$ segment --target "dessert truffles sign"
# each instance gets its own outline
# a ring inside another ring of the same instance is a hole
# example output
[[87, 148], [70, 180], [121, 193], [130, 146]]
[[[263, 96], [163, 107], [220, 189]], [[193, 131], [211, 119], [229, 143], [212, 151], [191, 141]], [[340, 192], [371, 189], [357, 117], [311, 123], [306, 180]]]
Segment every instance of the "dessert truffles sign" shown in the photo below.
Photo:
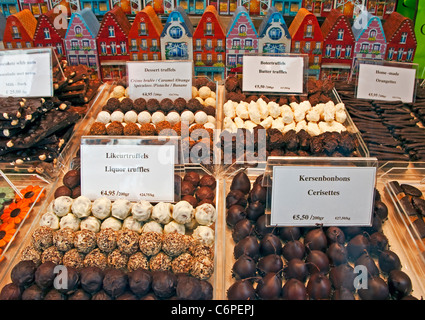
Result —
[[175, 145], [139, 145], [125, 144], [121, 145], [97, 144], [92, 144], [82, 143], [80, 148], [81, 158], [81, 193], [92, 200], [104, 196], [114, 200], [122, 198], [132, 201], [145, 200], [157, 202], [170, 202], [174, 201], [174, 179]]

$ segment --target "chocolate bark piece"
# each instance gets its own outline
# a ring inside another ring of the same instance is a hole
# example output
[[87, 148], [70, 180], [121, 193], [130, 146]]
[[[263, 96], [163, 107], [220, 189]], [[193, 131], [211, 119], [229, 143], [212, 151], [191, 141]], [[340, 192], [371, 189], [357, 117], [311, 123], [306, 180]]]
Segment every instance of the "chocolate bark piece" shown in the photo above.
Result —
[[413, 206], [409, 197], [407, 196], [403, 196], [399, 201], [400, 204], [405, 213], [409, 216], [413, 216], [417, 214], [417, 212], [415, 208]]
[[422, 217], [419, 218], [413, 221], [409, 227], [414, 236], [415, 237], [419, 237], [420, 239], [424, 239], [425, 237], [425, 223]]
[[422, 193], [419, 189], [412, 185], [408, 184], [401, 184], [400, 186], [404, 192], [406, 194], [415, 197], [421, 197], [422, 195]]
[[418, 214], [425, 216], [425, 200], [421, 198], [417, 197], [412, 197], [412, 203], [413, 205], [416, 209]]
[[17, 119], [21, 118], [24, 105], [25, 105], [25, 101], [21, 98], [10, 97], [6, 97], [4, 98], [0, 98], [0, 120], [10, 120]]

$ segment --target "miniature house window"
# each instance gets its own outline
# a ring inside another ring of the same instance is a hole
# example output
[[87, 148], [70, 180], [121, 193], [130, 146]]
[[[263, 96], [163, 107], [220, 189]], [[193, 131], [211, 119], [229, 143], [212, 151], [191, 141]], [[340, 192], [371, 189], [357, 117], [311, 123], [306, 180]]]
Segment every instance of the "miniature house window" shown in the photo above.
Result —
[[12, 48], [12, 43], [8, 42], [7, 42], [6, 46], [8, 49], [12, 49], [13, 47]]
[[101, 42], [100, 45], [101, 50], [101, 54], [106, 54], [106, 49], [107, 51], [106, 46], [106, 42]]
[[195, 46], [195, 50], [202, 50], [201, 45], [202, 47], [201, 39], [196, 39]]
[[71, 40], [71, 49], [74, 50], [79, 50], [78, 40]]
[[197, 53], [196, 56], [196, 61], [202, 61], [202, 54], [201, 53]]
[[117, 53], [116, 42], [111, 42], [110, 44], [111, 50], [111, 54], [115, 55]]
[[142, 58], [144, 60], [148, 60], [148, 54], [147, 53], [143, 53]]
[[307, 25], [305, 35], [306, 38], [312, 38], [313, 36], [313, 26], [311, 25]]
[[380, 54], [381, 45], [379, 44], [374, 44], [373, 47], [373, 52], [376, 54]]
[[408, 62], [412, 61], [413, 53], [414, 51], [411, 47], [407, 52], [406, 61]]
[[209, 53], [207, 55], [207, 62], [212, 62], [212, 55], [213, 54]]
[[331, 44], [327, 44], [326, 47], [325, 55], [326, 57], [330, 57], [331, 55], [332, 46]]
[[243, 61], [243, 55], [237, 55], [237, 64], [242, 65]]
[[239, 28], [239, 35], [244, 36], [246, 36], [246, 30], [247, 30], [245, 25], [240, 25]]
[[393, 60], [393, 57], [395, 49], [392, 47], [388, 49], [388, 60]]
[[132, 59], [133, 61], [137, 61], [138, 59], [138, 54], [137, 53], [133, 53], [132, 55]]
[[316, 42], [315, 47], [316, 50], [321, 50], [321, 42]]
[[407, 39], [407, 34], [408, 36], [407, 32], [403, 32], [401, 35], [400, 45], [401, 44], [405, 44]]
[[131, 51], [136, 50], [137, 50], [137, 40], [135, 39], [131, 39], [131, 49], [130, 49]]
[[115, 37], [115, 30], [114, 26], [109, 26], [108, 29], [108, 36], [111, 37]]
[[206, 24], [205, 35], [213, 35], [212, 23], [211, 22], [207, 22]]
[[139, 36], [141, 35], [145, 35], [147, 34], [146, 23], [142, 22], [140, 24], [139, 32]]
[[338, 28], [337, 40], [343, 40], [344, 36], [344, 30], [345, 29], [341, 28], [339, 30]]
[[44, 38], [47, 39], [51, 39], [50, 32], [49, 28], [43, 28]]
[[274, 27], [269, 30], [269, 38], [276, 41], [277, 40], [281, 39], [283, 33], [281, 28]]
[[320, 62], [320, 56], [314, 56], [314, 57], [313, 61], [314, 65], [318, 65]]
[[153, 60], [158, 60], [159, 58], [158, 54], [156, 53], [154, 53], [153, 56]]
[[142, 39], [141, 42], [141, 48], [142, 50], [146, 50], [147, 48], [147, 39]]
[[305, 45], [304, 49], [306, 52], [310, 51], [311, 47], [311, 43], [307, 41], [306, 43], [305, 41]]
[[208, 50], [212, 50], [212, 39], [207, 39], [206, 48]]
[[62, 55], [63, 53], [62, 47], [61, 43], [57, 43], [56, 46], [56, 50], [58, 55]]
[[82, 33], [82, 28], [81, 27], [77, 25], [74, 30], [76, 35], [81, 35]]
[[294, 44], [294, 50], [295, 52], [299, 52], [300, 50], [300, 42], [298, 41], [297, 40]]
[[21, 35], [17, 26], [12, 26], [12, 33], [13, 39], [20, 39], [21, 37]]
[[350, 58], [352, 53], [352, 47], [351, 45], [347, 45], [346, 47], [345, 56], [346, 58]]
[[403, 56], [404, 52], [404, 48], [399, 48], [397, 56], [397, 61], [402, 61]]
[[16, 47], [20, 49], [21, 47], [22, 49], [22, 43], [21, 42], [17, 42], [16, 45]]
[[87, 56], [80, 56], [78, 57], [79, 63], [80, 64], [87, 65]]
[[223, 40], [222, 39], [218, 39], [217, 42], [217, 46], [218, 48], [217, 47], [218, 50], [223, 49]]
[[170, 28], [169, 35], [174, 39], [180, 39], [182, 37], [183, 33], [182, 27], [174, 26]]
[[369, 44], [367, 43], [363, 43], [361, 46], [361, 52], [363, 53], [367, 53], [369, 50]]
[[337, 45], [336, 48], [335, 54], [335, 58], [338, 59], [341, 57], [342, 45]]
[[71, 65], [77, 65], [78, 63], [78, 61], [77, 56], [73, 55], [69, 57], [70, 66]]
[[232, 48], [240, 48], [240, 39], [233, 39], [232, 44]]
[[217, 62], [222, 62], [223, 61], [223, 57], [222, 54], [218, 54], [217, 57]]
[[152, 39], [152, 47], [157, 48], [158, 46], [158, 40], [156, 39]]
[[369, 35], [369, 40], [376, 40], [376, 35], [377, 33], [375, 29], [371, 29], [373, 30], [370, 30]]
[[87, 40], [83, 40], [82, 43], [83, 49], [86, 50], [90, 50], [90, 48], [89, 41]]
[[95, 67], [97, 65], [96, 60], [96, 56], [94, 55], [90, 55], [88, 56], [89, 66], [91, 67]]
[[27, 48], [31, 48], [32, 47], [31, 42], [27, 42], [25, 43], [26, 47]]
[[126, 42], [122, 41], [120, 43], [121, 50], [121, 54], [125, 54], [127, 53], [126, 46]]
[[247, 48], [252, 48], [253, 44], [252, 46], [252, 41], [251, 39], [247, 39], [246, 41], [245, 39], [244, 47]]

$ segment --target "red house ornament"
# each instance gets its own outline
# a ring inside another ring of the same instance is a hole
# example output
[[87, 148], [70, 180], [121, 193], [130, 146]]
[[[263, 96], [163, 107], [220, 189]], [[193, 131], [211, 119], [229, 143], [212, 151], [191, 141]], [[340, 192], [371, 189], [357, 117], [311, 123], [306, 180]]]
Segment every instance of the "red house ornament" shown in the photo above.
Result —
[[53, 47], [59, 59], [66, 57], [64, 43], [64, 38], [66, 33], [66, 29], [62, 28], [55, 28], [55, 19], [61, 14], [54, 12], [58, 10], [52, 9], [46, 13], [41, 15], [38, 19], [36, 30], [33, 38], [35, 47]]
[[5, 30], [3, 39], [4, 45], [6, 49], [21, 48], [29, 48], [33, 47], [33, 39], [37, 24], [37, 20], [29, 9], [25, 9], [7, 17]]

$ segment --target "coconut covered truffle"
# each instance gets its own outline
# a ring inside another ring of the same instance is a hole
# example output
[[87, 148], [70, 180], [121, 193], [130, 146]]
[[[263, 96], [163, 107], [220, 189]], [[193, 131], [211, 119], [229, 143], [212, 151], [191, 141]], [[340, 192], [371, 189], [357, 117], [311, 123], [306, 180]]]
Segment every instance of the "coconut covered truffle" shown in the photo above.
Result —
[[139, 237], [139, 248], [141, 252], [147, 256], [151, 256], [155, 255], [161, 251], [163, 240], [163, 236], [161, 233], [153, 232], [143, 232]]
[[41, 226], [34, 231], [32, 235], [31, 240], [32, 245], [35, 249], [43, 251], [53, 245], [53, 230], [50, 228], [46, 226]]
[[96, 233], [90, 230], [86, 229], [75, 232], [74, 245], [75, 248], [81, 253], [87, 253], [94, 249], [96, 246]]
[[116, 248], [117, 244], [117, 231], [114, 231], [116, 230], [109, 228], [105, 228], [107, 229], [100, 230], [96, 235], [96, 241], [97, 247], [101, 250], [106, 253], [110, 253], [111, 252]]

